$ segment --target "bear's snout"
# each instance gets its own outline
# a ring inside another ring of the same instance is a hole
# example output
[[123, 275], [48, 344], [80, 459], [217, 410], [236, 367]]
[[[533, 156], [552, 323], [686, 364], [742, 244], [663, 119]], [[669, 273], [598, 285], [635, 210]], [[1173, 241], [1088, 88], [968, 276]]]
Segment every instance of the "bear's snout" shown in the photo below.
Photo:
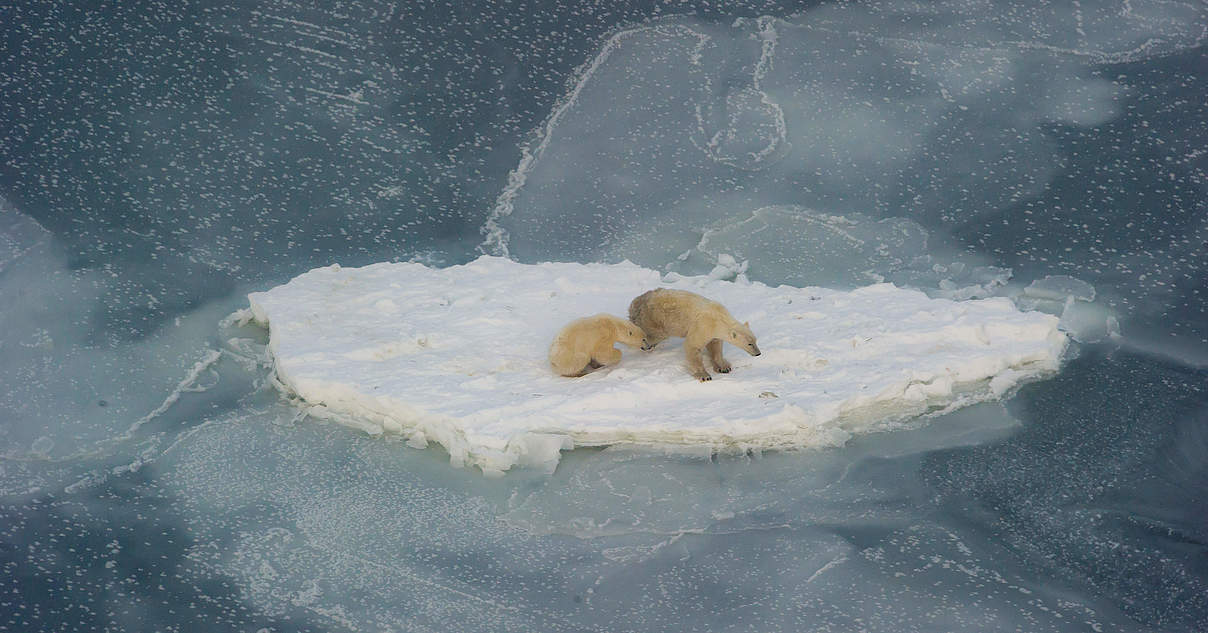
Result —
[[641, 345], [641, 350], [646, 351], [650, 351], [654, 347], [643, 337]]
[[748, 347], [748, 351], [750, 355], [755, 356], [760, 356], [761, 352], [756, 344], [752, 343]]

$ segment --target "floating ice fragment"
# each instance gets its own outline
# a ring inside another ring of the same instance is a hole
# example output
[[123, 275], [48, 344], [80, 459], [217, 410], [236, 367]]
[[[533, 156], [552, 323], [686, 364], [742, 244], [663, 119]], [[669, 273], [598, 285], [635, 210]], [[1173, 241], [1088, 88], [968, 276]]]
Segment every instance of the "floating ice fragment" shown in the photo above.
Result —
[[[525, 264], [484, 256], [469, 264], [436, 270], [417, 263], [382, 263], [360, 268], [319, 267], [284, 285], [248, 296], [256, 321], [270, 328], [269, 348], [280, 385], [308, 402], [311, 412], [370, 432], [402, 435], [413, 447], [436, 441], [449, 452], [451, 463], [476, 465], [487, 475], [498, 475], [515, 464], [552, 472], [563, 449], [614, 444], [677, 445], [710, 451], [737, 451], [836, 445], [859, 433], [891, 428], [896, 420], [1001, 396], [1011, 385], [1056, 370], [1067, 341], [1053, 315], [1021, 312], [1006, 298], [956, 302], [882, 284], [844, 291], [721, 281], [704, 276], [667, 275], [631, 264]], [[691, 290], [720, 301], [740, 320], [749, 320], [765, 353], [757, 358], [727, 347], [734, 370], [706, 384], [694, 380], [685, 369], [681, 345], [674, 338], [649, 353], [624, 348], [622, 364], [575, 379], [558, 376], [547, 366], [547, 346], [560, 327], [574, 318], [603, 311], [624, 316], [631, 298], [656, 286]], [[399, 340], [416, 332], [433, 332], [442, 343], [395, 353]], [[398, 306], [398, 313], [385, 313], [377, 307], [385, 299]], [[432, 300], [433, 296], [474, 297], [474, 302]]]
[[1036, 298], [1063, 302], [1068, 298], [1085, 301], [1093, 301], [1095, 297], [1095, 288], [1090, 284], [1077, 278], [1061, 275], [1053, 275], [1035, 281], [1024, 290], [1025, 295]]
[[739, 276], [743, 276], [748, 268], [749, 262], [745, 260], [739, 262], [731, 255], [723, 253], [717, 256], [717, 264], [708, 275], [709, 279], [720, 280], [732, 280]]
[[732, 270], [731, 276], [752, 270], [753, 275], [797, 285], [815, 283], [823, 279], [842, 284], [857, 285], [868, 283], [869, 279], [881, 280], [885, 276], [871, 272], [888, 273], [904, 267], [927, 247], [927, 232], [915, 222], [901, 218], [876, 219], [857, 213], [843, 215], [820, 212], [796, 205], [778, 205], [758, 208], [745, 217], [732, 218], [716, 223], [705, 230], [694, 251], [717, 265], [709, 275], [719, 279]]
[[1059, 327], [1068, 333], [1075, 340], [1081, 343], [1089, 343], [1098, 342], [1111, 338], [1117, 338], [1120, 334], [1120, 327], [1117, 319], [1107, 307], [1086, 301], [1068, 300], [1062, 312]]
[[1120, 325], [1115, 315], [1108, 307], [1093, 303], [1097, 293], [1092, 285], [1079, 279], [1062, 275], [1045, 277], [1032, 283], [1019, 295], [1014, 298], [1017, 305], [1023, 310], [1036, 310], [1060, 316], [1059, 327], [1079, 343], [1093, 343], [1120, 336]]
[[40, 436], [31, 444], [31, 452], [36, 455], [45, 455], [50, 453], [54, 445], [54, 440], [47, 436]]

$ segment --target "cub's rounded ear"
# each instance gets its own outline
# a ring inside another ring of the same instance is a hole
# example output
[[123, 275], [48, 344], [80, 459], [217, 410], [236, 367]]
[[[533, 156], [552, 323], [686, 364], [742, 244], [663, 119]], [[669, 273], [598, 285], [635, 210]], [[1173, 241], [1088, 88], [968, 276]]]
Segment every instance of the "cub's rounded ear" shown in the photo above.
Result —
[[744, 321], [744, 326], [748, 327], [749, 329], [749, 321], [745, 322]]

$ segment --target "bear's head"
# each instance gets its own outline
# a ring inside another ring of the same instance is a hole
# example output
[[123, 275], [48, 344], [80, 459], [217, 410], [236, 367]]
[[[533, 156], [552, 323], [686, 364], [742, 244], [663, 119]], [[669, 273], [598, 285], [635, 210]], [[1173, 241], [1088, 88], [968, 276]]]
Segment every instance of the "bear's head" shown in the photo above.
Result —
[[647, 350], [651, 348], [642, 329], [630, 321], [622, 319], [618, 319], [615, 323], [616, 329], [616, 340], [631, 347]]
[[752, 356], [759, 356], [761, 352], [758, 347], [755, 335], [750, 330], [748, 321], [740, 324], [736, 322], [731, 328], [729, 342], [735, 346], [741, 348]]

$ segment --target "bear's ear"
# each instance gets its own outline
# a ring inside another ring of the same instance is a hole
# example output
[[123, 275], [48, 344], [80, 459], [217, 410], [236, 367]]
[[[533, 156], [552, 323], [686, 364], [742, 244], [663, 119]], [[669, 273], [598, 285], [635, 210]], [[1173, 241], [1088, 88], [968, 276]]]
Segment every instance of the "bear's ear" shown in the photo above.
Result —
[[743, 323], [744, 326], [749, 328], [749, 321]]

